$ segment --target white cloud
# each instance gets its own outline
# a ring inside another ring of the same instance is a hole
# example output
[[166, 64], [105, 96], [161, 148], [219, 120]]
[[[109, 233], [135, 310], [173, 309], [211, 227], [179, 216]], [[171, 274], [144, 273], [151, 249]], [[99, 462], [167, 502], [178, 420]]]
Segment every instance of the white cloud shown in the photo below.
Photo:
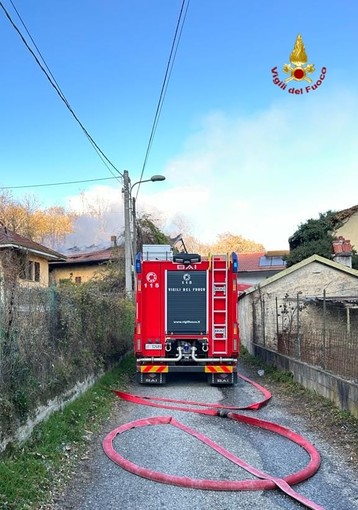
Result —
[[79, 214], [91, 214], [94, 216], [117, 209], [120, 202], [122, 202], [121, 189], [100, 185], [96, 185], [81, 193], [80, 194], [67, 197], [67, 205], [70, 210]]
[[[287, 240], [300, 224], [322, 212], [346, 208], [357, 204], [358, 174], [357, 161], [358, 129], [357, 125], [358, 107], [357, 95], [347, 90], [324, 92], [324, 88], [300, 98], [282, 93], [282, 98], [265, 110], [251, 115], [234, 117], [216, 111], [203, 119], [201, 129], [187, 140], [184, 151], [168, 163], [162, 173], [167, 176], [165, 184], [145, 185], [141, 187], [138, 203], [139, 211], [146, 210], [161, 217], [166, 226], [174, 225], [179, 214], [190, 226], [191, 233], [201, 241], [212, 242], [219, 233], [231, 232], [264, 244], [267, 249], [287, 248]], [[87, 196], [94, 205], [96, 192], [105, 199], [109, 208], [113, 203], [122, 208], [122, 199], [118, 190], [102, 186], [93, 188]], [[71, 203], [77, 208], [84, 205], [78, 197], [71, 197]]]
[[[358, 186], [357, 150], [358, 132], [356, 120], [358, 112], [357, 97], [345, 90], [303, 98], [287, 96], [266, 110], [248, 117], [234, 118], [216, 113], [204, 120], [202, 128], [187, 144], [186, 152], [168, 164], [164, 172], [172, 187], [168, 204], [183, 204], [183, 211], [192, 219], [194, 235], [204, 240], [213, 240], [217, 234], [227, 231], [244, 236], [264, 244], [266, 248], [286, 248], [288, 238], [302, 222], [329, 209], [337, 210], [355, 205], [357, 201], [356, 190]], [[167, 214], [171, 215], [170, 207], [166, 206]], [[184, 190], [191, 186], [191, 193]]]

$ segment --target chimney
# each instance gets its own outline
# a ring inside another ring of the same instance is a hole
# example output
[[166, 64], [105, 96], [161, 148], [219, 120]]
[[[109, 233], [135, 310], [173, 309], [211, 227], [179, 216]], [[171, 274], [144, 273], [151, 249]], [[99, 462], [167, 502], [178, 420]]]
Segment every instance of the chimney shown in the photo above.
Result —
[[332, 258], [335, 262], [340, 263], [348, 267], [352, 268], [352, 248], [350, 240], [346, 240], [343, 236], [339, 236], [338, 238], [333, 241], [332, 245], [333, 253]]
[[117, 237], [116, 235], [112, 235], [110, 239], [111, 241], [111, 246], [112, 248], [116, 248], [117, 246]]

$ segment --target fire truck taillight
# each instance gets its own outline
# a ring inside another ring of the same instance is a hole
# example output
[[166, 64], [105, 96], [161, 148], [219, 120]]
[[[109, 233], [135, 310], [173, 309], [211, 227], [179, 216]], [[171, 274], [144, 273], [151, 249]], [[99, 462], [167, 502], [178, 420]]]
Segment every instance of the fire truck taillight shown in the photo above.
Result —
[[137, 322], [136, 327], [136, 334], [139, 335], [141, 334], [141, 323], [139, 322]]
[[238, 336], [238, 330], [237, 323], [234, 323], [233, 330], [233, 349], [236, 353], [238, 349], [238, 339], [237, 334]]

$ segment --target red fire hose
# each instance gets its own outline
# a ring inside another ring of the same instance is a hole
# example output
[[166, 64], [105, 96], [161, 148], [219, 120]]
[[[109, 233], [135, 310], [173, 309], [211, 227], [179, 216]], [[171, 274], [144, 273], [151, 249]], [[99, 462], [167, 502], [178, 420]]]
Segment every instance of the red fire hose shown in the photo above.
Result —
[[[169, 416], [151, 417], [130, 422], [118, 427], [109, 433], [103, 440], [103, 448], [107, 456], [120, 466], [128, 471], [145, 478], [159, 482], [190, 488], [205, 490], [231, 491], [248, 490], [264, 490], [278, 488], [291, 497], [312, 510], [324, 510], [322, 507], [294, 491], [291, 486], [307, 479], [318, 471], [320, 464], [320, 455], [314, 446], [300, 435], [287, 428], [272, 422], [232, 412], [233, 410], [257, 409], [266, 404], [271, 397], [271, 393], [267, 389], [239, 374], [240, 378], [252, 384], [264, 395], [264, 399], [248, 406], [240, 407], [228, 406], [198, 402], [152, 397], [138, 396], [122, 392], [115, 391], [118, 397], [130, 402], [150, 406], [216, 416], [224, 417], [255, 426], [278, 434], [301, 446], [308, 454], [310, 458], [308, 465], [301, 470], [283, 478], [272, 476], [251, 466], [203, 434], [196, 431]], [[236, 481], [200, 479], [171, 475], [145, 468], [133, 463], [116, 452], [113, 445], [114, 438], [119, 435], [133, 428], [135, 428], [154, 425], [170, 425], [176, 427], [207, 445], [226, 458], [255, 476], [258, 480], [251, 479]], [[196, 407], [183, 407], [183, 405], [198, 406]]]

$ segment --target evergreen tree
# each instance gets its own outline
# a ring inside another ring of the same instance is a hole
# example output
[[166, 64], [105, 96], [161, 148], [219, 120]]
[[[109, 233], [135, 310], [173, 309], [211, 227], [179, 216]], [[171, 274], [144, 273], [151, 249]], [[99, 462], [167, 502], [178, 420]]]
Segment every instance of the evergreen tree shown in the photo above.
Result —
[[328, 211], [325, 213], [320, 213], [318, 219], [310, 219], [305, 223], [301, 224], [296, 232], [289, 238], [290, 253], [286, 258], [287, 268], [305, 259], [314, 254], [330, 259], [332, 258], [332, 243], [335, 237], [335, 230], [340, 226], [340, 222], [336, 219], [336, 212]]
[[149, 214], [143, 214], [139, 219], [138, 217], [136, 221], [137, 235], [137, 249], [141, 250], [144, 243], [145, 244], [170, 244], [170, 238], [166, 235], [155, 225], [154, 221]]

